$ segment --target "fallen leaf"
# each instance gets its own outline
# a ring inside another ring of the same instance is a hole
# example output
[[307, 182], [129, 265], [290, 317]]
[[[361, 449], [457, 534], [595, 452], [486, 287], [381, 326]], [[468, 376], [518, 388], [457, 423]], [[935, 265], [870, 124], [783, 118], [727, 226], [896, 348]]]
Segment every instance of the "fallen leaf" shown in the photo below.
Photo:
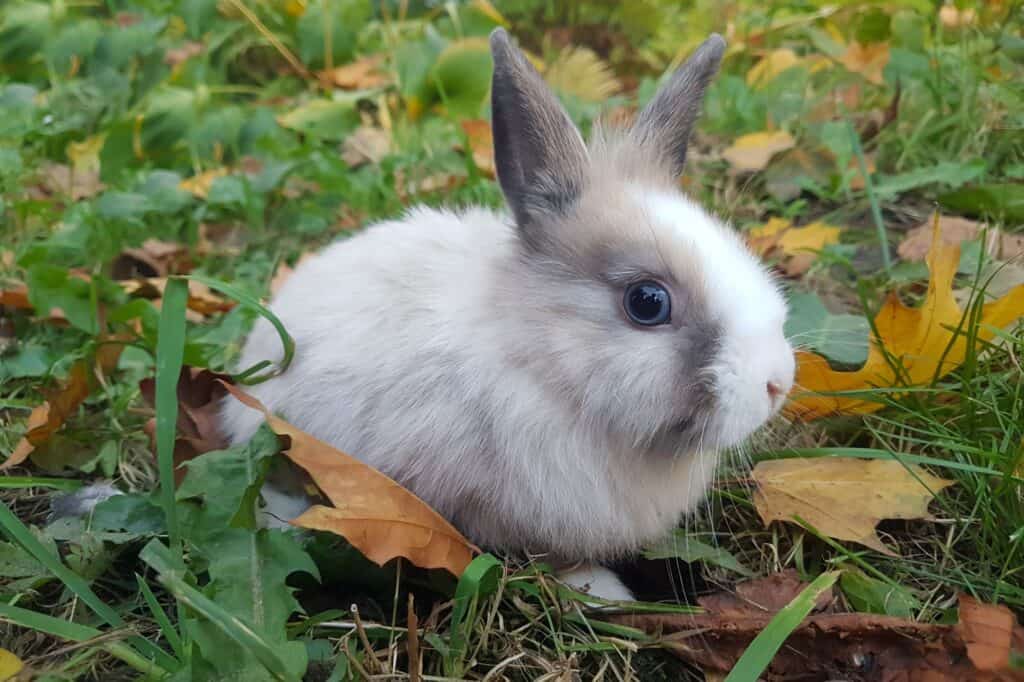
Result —
[[28, 297], [28, 287], [23, 284], [18, 284], [9, 288], [0, 290], [0, 305], [22, 310], [33, 308]]
[[782, 131], [761, 132], [744, 135], [736, 139], [731, 146], [721, 154], [730, 164], [735, 172], [754, 172], [762, 170], [768, 165], [774, 155], [795, 147], [795, 140], [788, 132]]
[[774, 256], [780, 258], [780, 266], [788, 276], [797, 276], [806, 272], [817, 257], [817, 253], [828, 245], [838, 243], [841, 229], [818, 221], [803, 227], [793, 227], [790, 221], [776, 216], [763, 225], [752, 229], [748, 234], [748, 242], [754, 251], [764, 257]]
[[959, 598], [959, 616], [957, 629], [966, 646], [969, 659], [979, 671], [998, 674], [1006, 673], [1005, 680], [1024, 680], [1024, 670], [1018, 669], [1015, 674], [1010, 668], [1011, 652], [1024, 652], [1024, 629], [1017, 622], [1013, 614], [1006, 606], [983, 603], [963, 593]]
[[[984, 669], [969, 655], [973, 648], [977, 658], [982, 636], [995, 636], [1000, 645], [997, 651], [1005, 654], [1006, 626], [1011, 627], [1014, 650], [1024, 645], [1024, 629], [1001, 611], [994, 628], [986, 614], [987, 627], [979, 631], [962, 626], [922, 623], [893, 616], [832, 612], [833, 601], [823, 610], [820, 600], [817, 611], [808, 616], [791, 634], [765, 670], [765, 680], [814, 679], [880, 680], [890, 682], [1021, 682], [1021, 671], [1010, 671], [1005, 664], [997, 671]], [[658, 644], [682, 659], [712, 672], [729, 672], [754, 638], [764, 630], [784, 599], [807, 585], [799, 582], [792, 586], [793, 577], [777, 578], [770, 576], [744, 584], [747, 591], [763, 596], [761, 605], [739, 595], [722, 593], [701, 599], [706, 614], [638, 614], [605, 616], [606, 620], [645, 631]], [[968, 625], [975, 618], [968, 604]], [[771, 593], [782, 586], [777, 599]]]
[[0, 680], [6, 681], [15, 679], [24, 668], [24, 663], [16, 655], [4, 648], [0, 648]]
[[884, 84], [883, 72], [884, 68], [888, 63], [890, 58], [890, 46], [886, 43], [863, 44], [853, 40], [847, 46], [839, 61], [849, 71], [860, 74], [869, 81], [877, 85]]
[[200, 55], [204, 51], [204, 47], [202, 43], [194, 41], [188, 41], [177, 47], [169, 49], [165, 52], [163, 62], [167, 65], [173, 68], [196, 56]]
[[444, 568], [458, 577], [478, 550], [450, 524], [415, 495], [382, 473], [268, 413], [264, 406], [235, 387], [227, 386], [228, 391], [247, 406], [262, 411], [273, 431], [291, 441], [284, 453], [290, 460], [305, 470], [334, 506], [315, 505], [291, 522], [296, 526], [339, 534], [370, 559], [381, 565], [396, 557], [403, 557], [422, 568]]
[[958, 28], [973, 25], [977, 17], [976, 10], [972, 8], [958, 9], [955, 5], [947, 4], [942, 6], [939, 12], [939, 19], [943, 26], [947, 28]]
[[543, 77], [550, 87], [560, 93], [570, 95], [586, 102], [603, 102], [621, 91], [621, 86], [610, 66], [589, 48], [581, 46], [565, 46], [543, 71]]
[[756, 509], [766, 526], [773, 521], [793, 521], [798, 517], [826, 536], [859, 543], [890, 556], [896, 555], [882, 543], [874, 528], [882, 519], [914, 519], [929, 518], [927, 507], [935, 494], [954, 482], [934, 477], [919, 466], [907, 467], [896, 461], [830, 457], [774, 460], [759, 462], [751, 475], [758, 487], [753, 496]]
[[[207, 452], [228, 447], [228, 442], [219, 428], [221, 399], [227, 394], [224, 384], [231, 381], [230, 376], [205, 369], [182, 367], [176, 389], [179, 409], [176, 427], [176, 435], [173, 453], [175, 484], [180, 484], [188, 471], [181, 464]], [[151, 406], [155, 406], [155, 380], [147, 377], [139, 385], [142, 396]], [[155, 417], [146, 422], [144, 429], [151, 441], [151, 447], [155, 453]]]
[[317, 74], [321, 81], [330, 85], [349, 90], [355, 90], [372, 89], [389, 85], [392, 80], [389, 74], [383, 69], [384, 55], [373, 55], [361, 58], [353, 62], [328, 70], [321, 71]]
[[483, 174], [492, 179], [496, 177], [496, 170], [492, 131], [488, 122], [481, 119], [463, 120], [460, 125], [467, 137], [468, 145], [475, 165]]
[[[720, 592], [698, 598], [698, 604], [707, 611], [725, 616], [731, 614], [741, 618], [758, 612], [771, 614], [783, 608], [798, 595], [808, 585], [801, 581], [795, 569], [788, 569], [777, 573], [741, 582], [734, 587], [735, 592]], [[821, 612], [831, 610], [835, 597], [834, 589], [830, 588], [818, 597], [814, 612]]]
[[[226, 312], [234, 308], [236, 304], [232, 300], [223, 298], [216, 294], [208, 286], [193, 280], [188, 280], [188, 290], [187, 309], [205, 316]], [[166, 287], [167, 277], [153, 277], [122, 281], [121, 285], [125, 292], [132, 296], [150, 299], [161, 298]]]
[[182, 180], [179, 184], [179, 188], [192, 194], [196, 197], [202, 199], [206, 199], [215, 180], [221, 177], [227, 176], [230, 172], [228, 168], [221, 167], [210, 169], [192, 177]]
[[351, 169], [367, 163], [377, 163], [387, 155], [391, 148], [391, 135], [389, 131], [378, 127], [362, 125], [345, 138], [342, 144], [342, 159]]
[[789, 48], [780, 48], [771, 51], [764, 55], [746, 74], [746, 83], [755, 88], [763, 87], [772, 81], [788, 69], [799, 66], [803, 66], [813, 73], [827, 67], [829, 62], [827, 58], [819, 56], [801, 57]]
[[105, 185], [100, 181], [98, 169], [79, 172], [74, 170], [66, 164], [47, 163], [42, 166], [41, 185], [48, 195], [66, 195], [74, 201], [90, 198], [97, 195], [105, 189]]
[[78, 142], [70, 142], [66, 148], [66, 155], [71, 163], [71, 167], [76, 178], [94, 177], [98, 178], [100, 167], [100, 153], [106, 140], [106, 134], [97, 134]]
[[[952, 288], [960, 256], [959, 247], [934, 237], [927, 261], [931, 277], [924, 303], [918, 309], [905, 306], [895, 292], [890, 293], [874, 321], [878, 336], [871, 335], [868, 359], [860, 369], [851, 372], [833, 370], [824, 357], [804, 351], [798, 351], [795, 385], [800, 387], [800, 392], [792, 395], [785, 408], [786, 414], [792, 419], [810, 420], [837, 414], [867, 414], [881, 409], [885, 404], [863, 397], [824, 394], [846, 391], [861, 391], [876, 387], [928, 385], [933, 379], [944, 376], [960, 365], [967, 356], [967, 336], [956, 331], [964, 315]], [[975, 336], [978, 343], [990, 340], [1001, 329], [1024, 315], [1024, 285], [1019, 285], [1004, 296], [984, 304]], [[934, 234], [940, 234], [937, 221], [933, 226]], [[890, 361], [900, 367], [900, 372], [895, 371]]]
[[166, 276], [170, 274], [187, 274], [192, 268], [188, 247], [183, 244], [148, 238], [139, 248], [124, 249], [111, 265], [112, 278], [122, 280], [144, 277]]
[[[985, 225], [968, 219], [954, 216], [938, 215], [923, 224], [908, 231], [896, 251], [903, 260], [918, 261], [924, 260], [931, 248], [934, 230], [934, 223], [937, 219], [939, 235], [944, 243], [957, 246], [966, 241], [971, 241], [980, 237], [985, 230]], [[1009, 260], [1024, 257], [1024, 235], [1009, 234], [993, 228], [988, 230], [985, 247], [985, 251], [989, 256], [1005, 260]]]
[[94, 369], [106, 375], [115, 368], [127, 338], [120, 336], [106, 336], [101, 338], [95, 354], [92, 358], [80, 360], [71, 366], [68, 377], [57, 390], [51, 391], [42, 404], [33, 409], [28, 419], [26, 431], [6, 460], [0, 466], [1, 471], [21, 464], [39, 446], [49, 439], [79, 407], [89, 395], [94, 382], [93, 375]]

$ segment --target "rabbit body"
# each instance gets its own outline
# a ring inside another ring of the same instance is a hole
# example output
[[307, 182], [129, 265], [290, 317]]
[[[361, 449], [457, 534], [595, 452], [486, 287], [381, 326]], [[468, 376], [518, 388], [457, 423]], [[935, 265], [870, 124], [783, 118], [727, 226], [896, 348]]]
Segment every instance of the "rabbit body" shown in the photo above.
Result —
[[[477, 208], [461, 214], [418, 208], [401, 221], [379, 224], [304, 261], [279, 292], [272, 306], [296, 341], [296, 359], [283, 375], [249, 390], [273, 412], [282, 414], [299, 427], [361, 459], [411, 489], [475, 541], [497, 550], [553, 553], [563, 560], [617, 555], [667, 531], [701, 497], [715, 466], [712, 452], [689, 458], [662, 457], [639, 464], [635, 450], [592, 427], [537, 374], [546, 370], [523, 361], [520, 354], [531, 342], [536, 322], [523, 318], [515, 281], [522, 271], [515, 229], [507, 217]], [[266, 320], [259, 320], [244, 350], [242, 367], [281, 354], [279, 337]], [[256, 430], [263, 416], [235, 401], [226, 401], [223, 426], [238, 441]]]
[[[510, 212], [413, 209], [401, 219], [374, 225], [303, 262], [270, 304], [297, 342], [295, 359], [283, 374], [252, 388], [253, 395], [299, 428], [370, 464], [410, 489], [481, 546], [506, 553], [540, 555], [555, 563], [598, 561], [627, 554], [667, 533], [703, 496], [721, 450], [738, 444], [778, 410], [793, 381], [793, 354], [782, 332], [786, 308], [777, 286], [733, 231], [677, 191], [687, 143], [704, 91], [725, 49], [721, 38], [711, 37], [671, 78], [628, 131], [597, 133], [589, 148], [539, 75], [500, 29], [491, 37], [495, 68], [492, 92], [492, 119], [498, 175]], [[241, 366], [281, 357], [277, 334], [260, 319], [242, 351]], [[262, 419], [258, 413], [230, 399], [223, 404], [224, 429], [236, 443], [250, 437]], [[300, 511], [305, 501], [267, 490], [265, 497], [285, 520]]]

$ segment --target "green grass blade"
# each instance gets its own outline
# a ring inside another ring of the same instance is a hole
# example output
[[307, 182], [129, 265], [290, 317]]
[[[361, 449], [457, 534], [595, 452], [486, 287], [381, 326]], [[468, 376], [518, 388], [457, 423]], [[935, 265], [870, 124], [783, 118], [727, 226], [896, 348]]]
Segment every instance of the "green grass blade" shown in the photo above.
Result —
[[152, 540], [140, 553], [140, 558], [158, 571], [160, 581], [175, 597], [178, 601], [202, 616], [254, 656], [276, 679], [288, 682], [298, 682], [298, 678], [289, 672], [287, 664], [278, 656], [276, 649], [248, 624], [235, 616], [188, 584], [182, 577], [181, 570], [174, 567], [183, 565], [176, 560], [169, 549], [157, 540]]
[[[25, 525], [16, 517], [6, 504], [0, 502], [0, 526], [8, 536], [41, 563], [98, 616], [106, 623], [116, 628], [126, 627], [125, 622], [115, 610], [100, 599], [92, 590], [87, 581], [63, 564], [57, 556], [47, 550]], [[139, 636], [133, 636], [128, 640], [163, 668], [169, 671], [174, 669], [174, 661], [161, 649], [151, 642]]]
[[264, 374], [256, 374], [271, 363], [264, 361], [234, 377], [239, 383], [248, 384], [260, 383], [280, 374], [285, 371], [292, 361], [295, 349], [295, 344], [293, 339], [287, 331], [280, 319], [256, 298], [247, 292], [231, 284], [212, 278], [200, 275], [193, 274], [186, 277], [225, 294], [264, 317], [277, 331], [283, 347], [283, 354], [280, 366]]
[[156, 359], [155, 407], [156, 411], [156, 444], [160, 478], [161, 497], [171, 548], [180, 554], [180, 530], [178, 526], [175, 503], [174, 463], [173, 456], [178, 412], [177, 385], [183, 361], [185, 334], [185, 314], [188, 294], [187, 282], [179, 278], [170, 278], [167, 282], [160, 315]]
[[474, 559], [464, 571], [457, 584], [451, 622], [450, 653], [446, 661], [447, 673], [459, 678], [462, 674], [461, 666], [466, 653], [467, 645], [479, 602], [495, 590], [503, 570], [503, 564], [490, 554], [482, 554]]
[[881, 211], [880, 203], [867, 167], [865, 156], [861, 145], [860, 138], [848, 116], [846, 122], [853, 150], [858, 162], [859, 170], [863, 178], [865, 189], [869, 199], [871, 211], [879, 242], [883, 265], [887, 275], [891, 275], [892, 265], [888, 237]]
[[[28, 629], [72, 642], [84, 642], [108, 634], [98, 629], [56, 618], [30, 610], [6, 604], [0, 602], [0, 620]], [[122, 642], [111, 642], [107, 641], [96, 645], [147, 676], [159, 676], [163, 669]]]
[[140, 575], [135, 574], [139, 589], [163, 635], [180, 662], [186, 660], [185, 651], [181, 638], [164, 610], [159, 603], [149, 586]]
[[71, 479], [24, 476], [4, 476], [0, 478], [0, 489], [47, 488], [64, 491], [72, 491], [77, 490], [83, 486], [82, 481]]
[[1024, 483], [1024, 479], [987, 467], [962, 462], [906, 453], [894, 453], [889, 451], [869, 448], [825, 447], [821, 448], [790, 449], [758, 454], [757, 461], [777, 459], [828, 457], [844, 457], [866, 459], [891, 460], [914, 464], [924, 465], [969, 473], [1002, 478], [1019, 483]]
[[765, 628], [750, 644], [726, 678], [725, 682], [756, 682], [789, 636], [812, 610], [818, 597], [832, 586], [840, 575], [841, 571], [833, 571], [820, 575], [788, 604], [774, 616]]

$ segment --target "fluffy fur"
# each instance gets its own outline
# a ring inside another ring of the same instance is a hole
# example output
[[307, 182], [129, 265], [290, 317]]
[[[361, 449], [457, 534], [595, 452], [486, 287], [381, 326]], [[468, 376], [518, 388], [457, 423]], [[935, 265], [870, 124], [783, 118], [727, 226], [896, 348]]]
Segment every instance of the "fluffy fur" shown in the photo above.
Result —
[[[483, 547], [507, 553], [541, 555], [556, 563], [606, 559], [628, 553], [668, 532], [703, 497], [720, 450], [742, 441], [776, 411], [782, 402], [765, 388], [772, 381], [785, 395], [792, 383], [793, 356], [782, 330], [786, 308], [775, 284], [732, 231], [678, 193], [677, 175], [686, 149], [666, 152], [661, 140], [685, 145], [701, 95], [722, 51], [721, 39], [710, 39], [651, 104], [632, 131], [600, 134], [588, 149], [538, 75], [501, 34], [492, 39], [495, 56], [495, 134], [499, 173], [512, 214], [473, 209], [458, 213], [420, 208], [331, 246], [299, 267], [270, 305], [296, 339], [297, 357], [285, 374], [251, 389], [256, 398], [303, 430], [367, 462], [407, 486]], [[672, 323], [647, 329], [631, 325], [622, 309], [623, 291], [637, 279], [657, 279], [671, 292]], [[261, 319], [246, 342], [240, 366], [281, 357], [277, 334]], [[223, 406], [224, 428], [236, 442], [250, 437], [260, 422], [259, 414], [229, 399]]]

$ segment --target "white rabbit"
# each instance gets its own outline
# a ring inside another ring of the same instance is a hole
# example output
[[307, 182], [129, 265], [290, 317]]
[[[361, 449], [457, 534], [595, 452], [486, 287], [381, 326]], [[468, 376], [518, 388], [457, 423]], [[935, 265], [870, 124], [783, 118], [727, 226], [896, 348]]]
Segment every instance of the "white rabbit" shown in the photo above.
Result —
[[[795, 358], [783, 332], [786, 307], [774, 281], [733, 232], [678, 192], [688, 139], [726, 45], [714, 34], [672, 76], [628, 131], [598, 132], [589, 147], [533, 67], [500, 28], [490, 36], [493, 56], [492, 121], [498, 175], [510, 214], [474, 209], [455, 212], [416, 207], [399, 220], [374, 225], [301, 263], [270, 305], [297, 341], [296, 358], [284, 374], [250, 389], [259, 400], [303, 430], [364, 461], [407, 486], [482, 547], [502, 553], [538, 556], [561, 567], [585, 563], [568, 577], [611, 598], [629, 598], [629, 592], [598, 562], [627, 554], [669, 532], [702, 498], [722, 449], [739, 444], [779, 409], [792, 384]], [[223, 427], [235, 443], [249, 438], [262, 420], [260, 414], [229, 398], [223, 405]], [[281, 357], [278, 336], [262, 319], [245, 344], [240, 365]], [[286, 490], [268, 489], [269, 514], [291, 519], [308, 504]]]

